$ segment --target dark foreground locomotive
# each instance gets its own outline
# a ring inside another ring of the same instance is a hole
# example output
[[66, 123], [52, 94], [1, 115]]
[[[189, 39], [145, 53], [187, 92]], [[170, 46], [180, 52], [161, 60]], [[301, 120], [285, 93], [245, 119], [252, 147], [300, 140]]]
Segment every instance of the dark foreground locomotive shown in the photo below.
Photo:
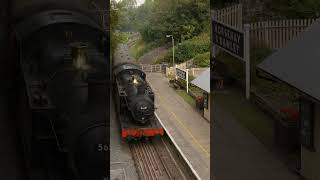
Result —
[[[58, 1], [48, 3], [44, 1], [14, 1], [12, 12], [17, 14], [13, 34], [16, 38], [16, 51], [20, 74], [18, 82], [20, 92], [18, 97], [19, 105], [17, 112], [17, 119], [22, 140], [25, 162], [30, 179], [38, 178], [49, 179], [53, 177], [57, 179], [100, 180], [106, 175], [106, 164], [108, 160], [106, 155], [107, 145], [107, 121], [109, 102], [109, 64], [106, 53], [108, 37], [94, 16], [90, 16], [91, 12], [85, 9], [89, 1]], [[66, 172], [61, 174], [59, 170]]]
[[[160, 135], [161, 137], [164, 133], [164, 130], [161, 126], [154, 114], [155, 107], [154, 106], [154, 94], [151, 88], [146, 80], [146, 75], [139, 66], [128, 61], [129, 57], [124, 57], [124, 54], [120, 53], [116, 54], [121, 57], [115, 58], [115, 62], [113, 68], [114, 96], [118, 118], [120, 122], [121, 130], [121, 134], [122, 138], [129, 140], [134, 139], [139, 139], [142, 137], [150, 137]], [[120, 45], [117, 51], [122, 51], [128, 48], [124, 45]]]

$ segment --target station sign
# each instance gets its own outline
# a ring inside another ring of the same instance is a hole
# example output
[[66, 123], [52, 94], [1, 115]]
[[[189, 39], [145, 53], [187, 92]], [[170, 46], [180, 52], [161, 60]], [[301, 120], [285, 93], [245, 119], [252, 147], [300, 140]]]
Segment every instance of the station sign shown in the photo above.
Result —
[[180, 78], [180, 79], [187, 80], [187, 72], [184, 70], [177, 68], [176, 69], [176, 76]]
[[176, 65], [175, 71], [176, 71], [175, 75], [176, 73], [175, 77], [176, 75], [176, 80], [179, 78], [186, 81], [186, 85], [187, 93], [189, 93], [189, 82], [188, 73], [188, 69], [184, 70], [179, 68], [178, 69]]
[[241, 59], [244, 59], [244, 33], [238, 30], [237, 30], [217, 21], [218, 20], [212, 20], [212, 40], [215, 45], [221, 48], [235, 56], [236, 56]]

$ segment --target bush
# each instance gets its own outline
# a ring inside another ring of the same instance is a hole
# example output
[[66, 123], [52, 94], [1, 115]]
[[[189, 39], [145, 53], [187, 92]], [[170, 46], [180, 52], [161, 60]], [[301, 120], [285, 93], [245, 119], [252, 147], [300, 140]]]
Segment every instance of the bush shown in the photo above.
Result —
[[209, 67], [210, 63], [210, 52], [206, 52], [206, 53], [196, 55], [193, 59], [193, 64], [197, 66], [198, 67]]
[[[210, 51], [210, 37], [209, 33], [202, 33], [202, 34], [191, 39], [183, 42], [180, 45], [176, 46], [175, 47], [175, 63], [181, 63], [194, 57], [199, 54], [202, 54], [206, 52]], [[167, 53], [163, 59], [166, 62], [171, 62], [172, 60], [172, 49], [170, 49]]]
[[125, 43], [127, 43], [128, 39], [129, 39], [130, 33], [126, 32], [114, 31], [112, 32], [111, 33], [111, 44], [110, 48], [111, 54], [113, 54], [118, 44]]
[[153, 42], [151, 43], [146, 43], [141, 39], [139, 39], [137, 43], [132, 46], [129, 50], [130, 55], [136, 59], [136, 60], [138, 59], [146, 53], [152, 49], [158, 47], [159, 45]]
[[295, 0], [270, 0], [268, 4], [267, 4], [271, 9], [273, 12], [282, 16], [293, 19], [294, 18], [298, 19], [307, 18], [318, 18], [320, 14], [320, 2], [317, 0], [307, 0], [303, 1]]

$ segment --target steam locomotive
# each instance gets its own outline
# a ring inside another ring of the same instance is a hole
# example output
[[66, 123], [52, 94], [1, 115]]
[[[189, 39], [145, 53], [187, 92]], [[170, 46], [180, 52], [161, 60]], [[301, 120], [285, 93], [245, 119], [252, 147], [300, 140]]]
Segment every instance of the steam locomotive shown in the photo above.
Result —
[[[109, 114], [108, 110], [110, 89], [109, 78], [110, 67], [106, 50], [109, 37], [102, 27], [100, 20], [101, 14], [96, 10], [100, 3], [100, 10], [107, 4], [103, 2], [67, 0], [44, 1], [40, 0], [26, 1], [14, 0], [11, 4], [13, 31], [12, 36], [14, 40], [12, 45], [13, 53], [18, 63], [18, 74], [17, 86], [19, 90], [17, 101], [19, 105], [16, 118], [22, 143], [22, 149], [24, 153], [25, 164], [30, 179], [49, 179], [53, 177], [57, 179], [102, 180], [107, 173], [106, 163], [108, 160], [106, 154], [108, 124], [106, 118]], [[89, 8], [92, 2], [96, 8]], [[56, 173], [63, 168], [63, 173]]]
[[127, 55], [122, 54], [127, 51], [127, 46], [122, 44], [117, 51], [121, 53], [116, 53], [117, 58], [115, 60], [113, 67], [113, 75], [114, 89], [116, 109], [120, 123], [121, 129], [121, 134], [122, 138], [129, 140], [134, 139], [139, 139], [143, 137], [150, 137], [158, 135], [162, 136], [164, 134], [164, 130], [159, 123], [155, 116], [154, 111], [155, 110], [154, 103], [154, 94], [150, 86], [146, 80], [146, 74], [144, 73], [139, 65], [132, 63], [132, 58]]
[[117, 106], [118, 112], [123, 113], [127, 112], [132, 118], [133, 122], [139, 125], [146, 125], [154, 116], [154, 95], [150, 87], [145, 80], [145, 73], [141, 71], [137, 65], [129, 63], [118, 64], [114, 69], [113, 72], [115, 76], [115, 81], [118, 92], [118, 97], [119, 105]]

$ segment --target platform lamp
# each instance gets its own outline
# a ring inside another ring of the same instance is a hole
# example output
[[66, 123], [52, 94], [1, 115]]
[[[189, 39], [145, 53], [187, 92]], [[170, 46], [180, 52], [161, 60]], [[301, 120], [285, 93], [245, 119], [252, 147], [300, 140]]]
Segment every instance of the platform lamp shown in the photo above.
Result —
[[173, 67], [175, 67], [174, 56], [174, 39], [173, 35], [166, 35], [167, 38], [171, 37], [172, 41], [172, 45], [173, 57]]

